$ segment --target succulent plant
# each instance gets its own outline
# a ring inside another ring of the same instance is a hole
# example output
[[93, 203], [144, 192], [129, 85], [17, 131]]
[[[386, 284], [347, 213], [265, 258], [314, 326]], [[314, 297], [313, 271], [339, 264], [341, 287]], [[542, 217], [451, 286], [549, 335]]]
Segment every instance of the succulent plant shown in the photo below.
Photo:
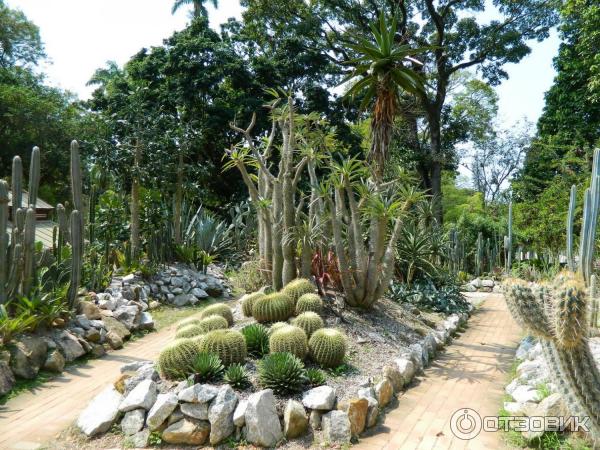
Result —
[[268, 330], [268, 335], [270, 336], [278, 330], [283, 327], [285, 327], [291, 325], [287, 322], [276, 322], [271, 325]]
[[243, 299], [242, 302], [242, 311], [245, 317], [252, 317], [252, 308], [255, 301], [260, 298], [265, 297], [265, 294], [261, 292], [257, 292], [246, 295]]
[[323, 308], [323, 302], [320, 296], [316, 294], [312, 293], [302, 294], [298, 300], [296, 304], [296, 314], [300, 314], [311, 311], [320, 314]]
[[234, 363], [241, 363], [245, 360], [247, 353], [246, 343], [244, 337], [239, 331], [227, 329], [225, 330], [220, 329], [211, 331], [203, 336], [199, 341], [199, 346], [201, 351], [210, 353], [214, 353], [218, 355], [224, 365], [228, 366]]
[[178, 339], [165, 346], [158, 356], [157, 365], [158, 370], [163, 377], [170, 379], [182, 379], [186, 377], [193, 362], [200, 351], [198, 344], [194, 341], [190, 339]]
[[329, 368], [333, 368], [337, 367], [343, 363], [346, 351], [347, 345], [345, 336], [340, 332], [334, 329], [328, 328], [322, 328], [313, 333], [309, 341], [309, 350], [312, 359], [323, 367]]
[[189, 317], [185, 319], [184, 319], [178, 323], [176, 329], [178, 330], [185, 327], [189, 325], [196, 325], [200, 323], [200, 319], [195, 317]]
[[204, 318], [199, 322], [198, 326], [204, 331], [201, 332], [206, 333], [214, 330], [221, 329], [228, 329], [228, 323], [227, 319], [220, 315], [213, 314]]
[[252, 310], [253, 317], [259, 322], [270, 322], [285, 321], [294, 314], [294, 303], [290, 297], [285, 294], [279, 293], [273, 293], [257, 299], [254, 302]]
[[325, 384], [326, 380], [326, 376], [324, 372], [318, 369], [310, 368], [306, 370], [307, 383], [312, 387], [317, 387]]
[[269, 336], [267, 328], [260, 324], [251, 324], [242, 328], [241, 332], [245, 339], [248, 353], [251, 356], [259, 358], [269, 353]]
[[224, 381], [232, 387], [236, 389], [242, 389], [246, 387], [250, 384], [249, 375], [245, 368], [240, 364], [231, 364], [226, 370], [224, 374]]
[[316, 331], [319, 329], [324, 328], [324, 321], [317, 313], [310, 311], [301, 314], [292, 321], [292, 324], [304, 330], [308, 339]]
[[302, 278], [298, 278], [288, 283], [281, 291], [283, 293], [289, 296], [293, 301], [295, 306], [298, 299], [303, 295], [309, 293], [314, 293], [315, 287], [311, 281], [307, 279]]
[[289, 353], [273, 353], [264, 357], [258, 364], [259, 383], [263, 388], [272, 389], [277, 395], [296, 393], [301, 392], [307, 380], [304, 365], [300, 359]]
[[288, 326], [281, 327], [271, 334], [269, 341], [270, 353], [281, 353], [286, 352], [291, 353], [303, 360], [308, 351], [308, 343], [306, 334], [303, 329], [292, 325], [286, 325]]
[[192, 338], [203, 334], [206, 332], [197, 324], [192, 323], [188, 325], [178, 329], [175, 335], [175, 339], [188, 338]]
[[196, 355], [189, 367], [188, 372], [193, 375], [194, 383], [204, 383], [217, 381], [222, 379], [224, 368], [219, 356], [213, 353], [201, 352]]
[[206, 318], [212, 315], [217, 315], [221, 316], [227, 320], [229, 326], [233, 325], [234, 321], [232, 311], [230, 307], [222, 303], [217, 303], [207, 307], [201, 312], [200, 317], [202, 319]]

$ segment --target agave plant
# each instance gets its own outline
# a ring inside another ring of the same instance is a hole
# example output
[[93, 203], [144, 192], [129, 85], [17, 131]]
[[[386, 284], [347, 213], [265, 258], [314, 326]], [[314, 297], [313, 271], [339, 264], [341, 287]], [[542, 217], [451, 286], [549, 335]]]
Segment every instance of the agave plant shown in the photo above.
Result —
[[184, 229], [184, 242], [186, 246], [193, 247], [215, 257], [222, 257], [229, 251], [232, 244], [231, 228], [227, 225], [225, 221], [220, 221], [202, 207], [201, 205], [191, 217], [187, 213], [188, 219]]
[[194, 383], [203, 383], [221, 380], [223, 375], [224, 367], [220, 359], [216, 354], [204, 352], [199, 352], [190, 366], [189, 371], [194, 375]]

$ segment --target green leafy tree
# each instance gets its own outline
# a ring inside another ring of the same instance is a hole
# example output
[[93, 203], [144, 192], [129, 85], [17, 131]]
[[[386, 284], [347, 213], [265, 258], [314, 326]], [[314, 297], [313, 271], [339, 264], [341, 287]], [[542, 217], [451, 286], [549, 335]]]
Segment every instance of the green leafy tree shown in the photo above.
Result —
[[[201, 16], [207, 18], [208, 16], [208, 12], [203, 4], [207, 1], [205, 0], [175, 0], [172, 9], [172, 14], [174, 14], [181, 8], [190, 4], [194, 5], [193, 6], [193, 17], [196, 18]], [[218, 0], [210, 0], [214, 8], [218, 8]]]

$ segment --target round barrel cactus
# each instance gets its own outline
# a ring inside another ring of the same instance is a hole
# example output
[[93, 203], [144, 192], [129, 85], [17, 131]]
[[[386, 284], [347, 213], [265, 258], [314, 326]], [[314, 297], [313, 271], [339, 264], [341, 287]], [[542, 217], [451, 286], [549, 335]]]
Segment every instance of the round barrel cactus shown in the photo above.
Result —
[[243, 363], [247, 354], [247, 349], [244, 336], [238, 331], [229, 329], [223, 330], [222, 329], [212, 331], [204, 335], [199, 341], [199, 346], [201, 351], [218, 355], [224, 366], [228, 366], [234, 363]]
[[285, 321], [294, 314], [294, 303], [290, 297], [282, 293], [273, 293], [260, 298], [254, 301], [252, 312], [253, 317], [259, 322], [270, 322]]
[[286, 352], [294, 355], [303, 360], [308, 351], [307, 335], [302, 329], [296, 326], [288, 325], [279, 328], [279, 329], [270, 335], [269, 343], [270, 353], [279, 353]]
[[347, 345], [345, 336], [340, 332], [334, 329], [328, 328], [322, 328], [313, 333], [309, 341], [309, 349], [311, 358], [320, 365], [327, 368], [335, 368], [343, 363], [346, 351]]
[[234, 321], [232, 311], [230, 307], [222, 303], [217, 303], [207, 307], [201, 312], [200, 317], [202, 319], [206, 318], [212, 315], [218, 315], [224, 317], [227, 321], [229, 326], [233, 325]]
[[177, 324], [177, 330], [186, 327], [190, 325], [199, 324], [200, 320], [199, 318], [193, 317], [189, 317], [185, 319], [184, 319]]
[[320, 314], [323, 308], [323, 302], [320, 296], [316, 294], [312, 293], [302, 294], [298, 300], [296, 304], [296, 314], [300, 314], [311, 311]]
[[158, 357], [157, 364], [158, 371], [164, 378], [173, 379], [183, 379], [189, 374], [191, 366], [200, 351], [198, 344], [194, 340], [188, 339], [177, 339], [167, 345], [160, 353]]
[[185, 338], [192, 338], [201, 335], [205, 333], [204, 329], [198, 324], [192, 323], [188, 325], [180, 328], [176, 332], [175, 337], [176, 339]]
[[281, 291], [283, 293], [287, 295], [292, 299], [295, 304], [300, 297], [305, 294], [310, 293], [314, 293], [315, 287], [311, 281], [307, 279], [302, 278], [298, 278], [288, 283]]
[[309, 338], [313, 333], [319, 329], [324, 328], [324, 321], [319, 315], [312, 311], [308, 311], [301, 314], [296, 318], [294, 319], [292, 323], [303, 330]]
[[201, 329], [203, 334], [214, 330], [220, 329], [224, 329], [228, 328], [228, 323], [227, 319], [219, 315], [213, 314], [203, 319], [199, 322], [197, 326]]
[[256, 292], [246, 295], [242, 300], [242, 311], [245, 317], [252, 317], [252, 309], [253, 305], [256, 300], [265, 296], [265, 294], [261, 292]]

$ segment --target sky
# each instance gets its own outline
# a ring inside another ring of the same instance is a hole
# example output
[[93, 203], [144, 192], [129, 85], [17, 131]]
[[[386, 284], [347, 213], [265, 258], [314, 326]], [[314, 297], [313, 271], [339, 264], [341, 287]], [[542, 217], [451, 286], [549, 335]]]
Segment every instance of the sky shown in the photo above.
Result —
[[[59, 0], [7, 0], [8, 5], [22, 10], [39, 28], [49, 59], [41, 68], [48, 75], [48, 83], [74, 92], [82, 99], [88, 98], [93, 88], [85, 85], [96, 69], [104, 66], [107, 61], [113, 60], [121, 65], [142, 48], [158, 45], [175, 31], [183, 29], [188, 21], [188, 12], [191, 7], [184, 7], [174, 15], [170, 14], [173, 0]], [[497, 88], [500, 97], [499, 110], [501, 122], [508, 126], [524, 117], [535, 123], [541, 112], [544, 104], [544, 93], [551, 86], [555, 72], [552, 66], [552, 58], [557, 54], [559, 42], [557, 33], [553, 32], [550, 38], [541, 43], [531, 42], [532, 53], [517, 64], [510, 64], [505, 67], [510, 77]], [[240, 18], [241, 10], [238, 0], [219, 0], [219, 10], [214, 10], [208, 1], [207, 5], [212, 26], [216, 28], [229, 17]]]

